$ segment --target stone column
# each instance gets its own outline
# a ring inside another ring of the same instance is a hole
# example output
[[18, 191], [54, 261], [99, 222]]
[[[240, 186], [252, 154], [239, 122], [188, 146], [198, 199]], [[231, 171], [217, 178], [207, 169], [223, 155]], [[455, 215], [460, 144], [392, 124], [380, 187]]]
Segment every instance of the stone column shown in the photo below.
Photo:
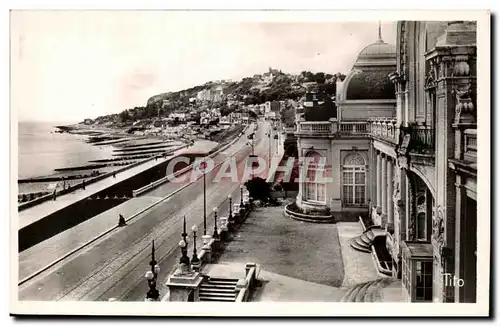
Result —
[[384, 220], [384, 216], [387, 216], [387, 186], [386, 188], [387, 180], [387, 166], [385, 154], [382, 154], [381, 167], [382, 167], [381, 176], [381, 193], [382, 197], [381, 200], [381, 204], [382, 210], [381, 210], [383, 217], [383, 222]]
[[391, 228], [393, 228], [394, 222], [393, 209], [394, 211], [393, 196], [393, 163], [392, 158], [388, 157], [386, 162], [387, 168], [386, 166], [387, 174], [387, 188], [386, 186], [387, 192], [387, 225]]
[[[456, 233], [455, 240], [455, 276], [462, 278], [464, 266], [464, 261], [460, 258], [462, 258], [462, 252], [463, 244], [460, 242], [463, 240], [461, 236], [462, 232], [462, 220], [461, 216], [464, 205], [463, 191], [462, 187], [462, 177], [457, 173], [455, 187], [456, 185], [456, 206], [455, 235]], [[454, 298], [455, 302], [460, 302], [460, 287], [456, 283], [455, 288]]]
[[377, 151], [377, 155], [376, 178], [376, 201], [377, 211], [379, 212], [381, 211], [382, 195], [382, 175], [381, 160], [382, 160], [380, 152]]

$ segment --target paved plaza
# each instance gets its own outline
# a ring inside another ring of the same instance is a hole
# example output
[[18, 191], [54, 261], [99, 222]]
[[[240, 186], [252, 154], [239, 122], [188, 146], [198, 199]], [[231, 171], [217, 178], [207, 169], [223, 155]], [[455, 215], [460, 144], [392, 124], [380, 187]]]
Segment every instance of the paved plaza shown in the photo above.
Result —
[[233, 241], [229, 243], [220, 259], [216, 265], [208, 265], [203, 272], [213, 277], [244, 277], [245, 263], [254, 261], [258, 266], [257, 277], [262, 285], [255, 290], [252, 301], [279, 301], [338, 302], [350, 286], [362, 282], [379, 278], [370, 254], [358, 252], [350, 248], [347, 241], [353, 233], [362, 232], [358, 223], [317, 224], [299, 221], [283, 216], [283, 206], [275, 207], [256, 208], [237, 232]]

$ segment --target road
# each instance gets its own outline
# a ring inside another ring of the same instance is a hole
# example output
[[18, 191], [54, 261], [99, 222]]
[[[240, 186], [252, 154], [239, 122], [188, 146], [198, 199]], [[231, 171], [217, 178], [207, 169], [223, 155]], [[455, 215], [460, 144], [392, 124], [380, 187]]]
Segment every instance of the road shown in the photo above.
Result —
[[[181, 238], [183, 217], [186, 216], [188, 228], [195, 224], [199, 227], [199, 240], [203, 234], [203, 178], [199, 178], [181, 191], [176, 193], [165, 201], [134, 219], [125, 227], [115, 230], [88, 247], [65, 259], [19, 287], [19, 300], [64, 301], [84, 300], [89, 301], [101, 301], [113, 298], [124, 301], [142, 301], [148, 289], [144, 274], [149, 268], [151, 241], [155, 240], [156, 258], [161, 269], [158, 279], [158, 286], [161, 294], [167, 293], [165, 283], [180, 257], [178, 243]], [[212, 208], [218, 206], [220, 215], [227, 215], [228, 205], [227, 195], [232, 194], [234, 202], [239, 202], [239, 183], [226, 178], [218, 182], [213, 182], [220, 168], [216, 168], [206, 175], [207, 234], [212, 234], [214, 227]], [[233, 154], [239, 171], [243, 170], [247, 156], [251, 153], [246, 137], [242, 137], [228, 149], [214, 157], [215, 163], [221, 163]], [[267, 159], [268, 146], [265, 134], [269, 126], [260, 122], [254, 143], [255, 154]], [[161, 198], [173, 193], [186, 183], [167, 183], [143, 196]], [[188, 254], [192, 257], [192, 238]], [[201, 241], [197, 242], [199, 250]]]

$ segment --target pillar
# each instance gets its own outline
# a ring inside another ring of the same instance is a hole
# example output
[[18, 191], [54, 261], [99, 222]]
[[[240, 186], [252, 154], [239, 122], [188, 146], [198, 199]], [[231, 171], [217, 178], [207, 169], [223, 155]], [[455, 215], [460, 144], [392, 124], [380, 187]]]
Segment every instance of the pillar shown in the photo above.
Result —
[[387, 183], [387, 166], [385, 154], [382, 154], [381, 163], [381, 192], [381, 199], [382, 215], [387, 215], [387, 187], [385, 186]]
[[387, 184], [387, 188], [386, 186], [387, 192], [387, 221], [392, 227], [394, 223], [394, 217], [393, 212], [394, 208], [393, 201], [393, 165], [392, 158], [388, 157], [386, 161], [387, 179], [386, 178]]
[[377, 151], [377, 158], [376, 163], [377, 161], [376, 172], [376, 199], [377, 211], [381, 211], [382, 195], [382, 186], [381, 182], [382, 178], [381, 159], [381, 153]]

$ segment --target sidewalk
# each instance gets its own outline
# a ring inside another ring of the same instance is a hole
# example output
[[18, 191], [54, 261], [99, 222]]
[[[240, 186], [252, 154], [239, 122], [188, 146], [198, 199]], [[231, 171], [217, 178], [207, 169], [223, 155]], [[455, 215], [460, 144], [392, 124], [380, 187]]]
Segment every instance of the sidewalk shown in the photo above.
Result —
[[257, 289], [252, 301], [326, 301], [335, 302], [340, 300], [345, 290], [340, 288], [344, 277], [342, 257], [336, 224], [317, 224], [298, 221], [283, 216], [283, 206], [275, 207], [257, 208], [253, 211], [235, 235], [234, 240], [228, 244], [216, 267], [207, 268], [207, 274], [211, 276], [228, 276], [244, 277], [245, 263], [254, 261], [258, 266], [258, 279], [262, 281], [262, 287]]
[[384, 276], [379, 275], [375, 267], [371, 254], [358, 251], [351, 247], [349, 241], [354, 237], [360, 235], [363, 231], [359, 222], [338, 222], [337, 225], [338, 233], [342, 254], [344, 269], [344, 275], [345, 275], [342, 286], [346, 287], [360, 283], [382, 278]]
[[117, 225], [119, 213], [127, 219], [132, 216], [161, 199], [153, 197], [142, 197], [140, 198], [133, 198], [92, 218], [54, 236], [19, 253], [19, 267], [19, 280], [21, 280], [91, 240], [102, 233]]
[[172, 152], [173, 155], [155, 160], [154, 159], [121, 172], [116, 173], [116, 177], [114, 178], [110, 176], [102, 180], [87, 185], [85, 189], [78, 189], [71, 193], [59, 196], [55, 201], [52, 200], [46, 201], [32, 207], [23, 210], [18, 213], [18, 228], [19, 230], [41, 219], [58, 211], [79, 201], [86, 199], [94, 194], [106, 189], [115, 184], [119, 183], [132, 177], [155, 166], [163, 163], [169, 160], [174, 156], [184, 153], [186, 150], [190, 151], [203, 150], [207, 145], [206, 141], [200, 141], [186, 149], [182, 148]]

